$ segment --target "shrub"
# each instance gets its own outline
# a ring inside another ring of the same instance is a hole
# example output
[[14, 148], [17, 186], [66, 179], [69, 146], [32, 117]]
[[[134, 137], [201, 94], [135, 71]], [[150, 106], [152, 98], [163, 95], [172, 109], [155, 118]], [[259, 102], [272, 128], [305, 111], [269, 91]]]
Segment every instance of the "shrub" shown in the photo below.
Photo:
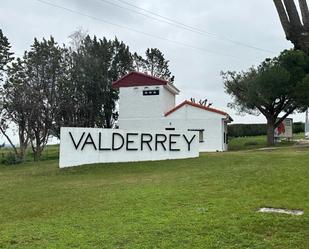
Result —
[[301, 122], [297, 122], [293, 123], [293, 133], [299, 133], [304, 132], [305, 128], [305, 123]]
[[243, 145], [248, 146], [254, 146], [259, 144], [259, 143], [254, 141], [251, 141], [247, 142]]
[[18, 164], [22, 162], [20, 158], [15, 154], [11, 152], [9, 152], [9, 154], [8, 152], [2, 160], [2, 163], [7, 165], [11, 165]]
[[228, 132], [229, 136], [234, 137], [254, 136], [262, 135], [266, 135], [266, 124], [233, 124], [228, 126]]
[[[228, 126], [228, 133], [230, 137], [240, 137], [251, 136], [266, 135], [266, 131], [267, 127], [266, 124], [232, 124]], [[301, 122], [297, 122], [293, 123], [293, 133], [299, 133], [304, 132], [304, 130], [305, 124]]]

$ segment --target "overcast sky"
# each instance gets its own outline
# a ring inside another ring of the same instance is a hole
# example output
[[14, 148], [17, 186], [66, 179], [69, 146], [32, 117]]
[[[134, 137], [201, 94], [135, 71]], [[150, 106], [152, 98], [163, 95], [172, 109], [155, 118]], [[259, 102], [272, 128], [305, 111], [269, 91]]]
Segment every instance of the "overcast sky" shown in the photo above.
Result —
[[[224, 91], [220, 71], [235, 70], [245, 70], [252, 65], [256, 65], [266, 58], [276, 56], [283, 50], [292, 47], [291, 43], [286, 40], [272, 0], [171, 0], [167, 1], [157, 0], [44, 0], [71, 11], [47, 5], [38, 0], [1, 0], [0, 11], [0, 27], [11, 43], [14, 51], [19, 55], [29, 48], [35, 36], [39, 39], [53, 35], [59, 44], [69, 42], [68, 36], [79, 28], [87, 30], [89, 34], [112, 39], [116, 36], [130, 47], [131, 51], [141, 54], [149, 47], [159, 48], [170, 62], [170, 68], [175, 77], [175, 84], [182, 92], [177, 98], [177, 102], [194, 97], [198, 99], [208, 98], [216, 108], [228, 111], [236, 123], [243, 123], [266, 122], [263, 116], [258, 117], [249, 115], [243, 116], [236, 115], [235, 111], [227, 108], [227, 103], [232, 100]], [[171, 25], [122, 8], [128, 8], [138, 12], [142, 11], [125, 4], [123, 1], [162, 15], [187, 25], [195, 27], [206, 32], [201, 34]], [[294, 121], [304, 121], [304, 114], [293, 115]], [[229, 40], [237, 41], [244, 44], [260, 48], [261, 50], [238, 44]], [[121, 5], [122, 9], [112, 4]], [[143, 32], [138, 33], [132, 30]]]

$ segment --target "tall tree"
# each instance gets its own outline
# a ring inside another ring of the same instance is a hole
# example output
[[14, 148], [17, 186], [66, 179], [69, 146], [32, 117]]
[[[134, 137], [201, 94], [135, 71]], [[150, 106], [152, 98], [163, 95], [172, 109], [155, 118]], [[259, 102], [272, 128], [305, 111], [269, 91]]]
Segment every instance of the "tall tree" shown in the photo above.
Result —
[[[1, 94], [3, 94], [3, 90], [2, 83], [4, 74], [7, 70], [7, 68], [9, 64], [13, 59], [13, 53], [10, 51], [11, 47], [7, 37], [3, 34], [2, 30], [0, 28], [0, 80]], [[2, 134], [3, 134], [14, 149], [14, 150], [17, 155], [17, 150], [15, 146], [10, 138], [7, 133], [8, 125], [8, 121], [5, 114], [4, 108], [3, 98], [1, 98], [0, 103], [0, 130]]]
[[[289, 115], [295, 111], [303, 112], [309, 104], [309, 56], [301, 51], [284, 51], [277, 57], [265, 60], [258, 68], [251, 68], [245, 72], [231, 72], [223, 73], [224, 84], [226, 92], [231, 95], [234, 101], [230, 106], [235, 108], [242, 112], [259, 115], [260, 114], [264, 115], [267, 120], [267, 139], [268, 145], [274, 145], [274, 129]], [[278, 118], [281, 113], [282, 117]]]
[[169, 69], [169, 61], [165, 59], [164, 55], [159, 49], [155, 48], [148, 48], [145, 53], [145, 60], [138, 56], [135, 56], [135, 61], [138, 62], [134, 64], [139, 64], [142, 71], [151, 75], [154, 76], [167, 80], [171, 82], [174, 82], [174, 77], [171, 73]]
[[133, 69], [132, 56], [127, 46], [116, 38], [113, 40], [107, 40], [106, 38], [98, 39], [95, 37], [91, 38], [88, 34], [76, 51], [71, 51], [71, 58], [68, 77], [64, 83], [62, 93], [60, 111], [56, 119], [57, 132], [56, 133], [59, 137], [59, 127], [64, 126], [95, 127], [100, 127], [111, 128], [117, 116], [116, 108], [115, 104], [118, 99], [118, 91], [112, 88], [112, 82], [124, 75]]
[[308, 6], [306, 0], [298, 0], [300, 12], [298, 14], [298, 10], [294, 0], [273, 0], [283, 28], [287, 39], [291, 41], [295, 45], [295, 49], [299, 49], [303, 51], [309, 55], [309, 15]]
[[34, 156], [34, 160], [39, 160], [42, 152], [52, 132], [55, 119], [58, 110], [59, 100], [58, 96], [59, 88], [58, 90], [59, 84], [65, 75], [66, 66], [64, 65], [65, 61], [63, 57], [64, 48], [60, 47], [51, 36], [49, 40], [43, 39], [41, 42], [35, 39], [30, 51], [25, 53], [24, 60], [25, 65], [26, 83], [28, 86], [28, 103], [31, 108], [31, 114], [28, 118], [28, 131], [30, 134], [30, 141]]
[[109, 69], [107, 75], [108, 75], [106, 85], [107, 87], [103, 96], [105, 101], [103, 106], [105, 119], [105, 128], [111, 128], [114, 124], [118, 117], [118, 113], [116, 110], [116, 102], [119, 98], [118, 91], [112, 88], [112, 83], [118, 79], [134, 69], [133, 66], [132, 55], [129, 50], [129, 47], [122, 42], [115, 38], [111, 43], [113, 54]]
[[0, 28], [0, 83], [3, 79], [3, 74], [5, 71], [7, 66], [13, 59], [12, 55], [14, 54], [10, 51], [11, 47], [7, 37], [3, 34], [2, 30]]
[[146, 61], [143, 57], [139, 55], [135, 52], [132, 56], [134, 70], [140, 72], [145, 72], [147, 71], [146, 66]]
[[30, 102], [30, 87], [27, 83], [26, 78], [25, 66], [22, 60], [18, 58], [8, 69], [8, 76], [3, 88], [3, 104], [4, 116], [7, 121], [13, 122], [16, 126], [18, 130], [19, 145], [17, 149], [13, 146], [16, 155], [22, 162], [25, 158], [25, 153], [30, 140], [29, 125], [29, 117], [33, 116], [32, 109]]

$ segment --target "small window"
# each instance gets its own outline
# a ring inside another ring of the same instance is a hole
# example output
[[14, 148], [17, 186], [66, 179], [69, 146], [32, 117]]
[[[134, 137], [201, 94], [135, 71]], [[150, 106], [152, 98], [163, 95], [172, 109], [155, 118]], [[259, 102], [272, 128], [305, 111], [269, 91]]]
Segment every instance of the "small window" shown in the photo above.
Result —
[[199, 143], [203, 143], [204, 141], [203, 134], [204, 136], [204, 132], [205, 131], [201, 130], [199, 132]]
[[204, 129], [188, 129], [188, 131], [198, 131], [199, 132], [198, 136], [199, 134], [199, 143], [203, 143], [204, 141]]
[[159, 95], [159, 90], [143, 90], [143, 96], [158, 95]]
[[228, 135], [225, 131], [224, 133], [224, 143], [227, 144], [228, 144]]

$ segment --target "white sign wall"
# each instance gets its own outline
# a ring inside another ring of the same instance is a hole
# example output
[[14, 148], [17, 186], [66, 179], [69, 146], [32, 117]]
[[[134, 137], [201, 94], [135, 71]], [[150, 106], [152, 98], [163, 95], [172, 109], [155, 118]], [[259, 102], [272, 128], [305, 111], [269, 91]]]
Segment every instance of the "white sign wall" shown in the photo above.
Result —
[[155, 131], [147, 132], [112, 129], [92, 128], [84, 128], [62, 127], [60, 138], [60, 159], [59, 164], [60, 168], [96, 163], [121, 162], [160, 160], [170, 159], [191, 158], [199, 156], [198, 136], [196, 132], [187, 131], [183, 132], [175, 131]]

